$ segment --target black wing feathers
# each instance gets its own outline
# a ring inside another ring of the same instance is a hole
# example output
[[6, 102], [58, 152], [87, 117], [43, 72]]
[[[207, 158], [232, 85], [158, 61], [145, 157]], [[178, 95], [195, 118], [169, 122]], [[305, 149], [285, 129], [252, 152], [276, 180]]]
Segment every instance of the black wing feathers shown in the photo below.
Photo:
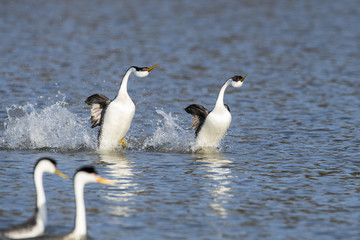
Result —
[[195, 135], [197, 136], [201, 128], [201, 127], [205, 121], [206, 118], [209, 113], [209, 112], [206, 108], [201, 105], [197, 104], [192, 104], [185, 108], [185, 111], [193, 116], [192, 118], [192, 122], [191, 129], [192, 127], [195, 131]]
[[111, 100], [104, 95], [102, 94], [93, 94], [85, 100], [85, 103], [89, 105], [91, 105], [91, 118], [90, 118], [92, 125], [93, 123], [92, 128], [96, 127], [96, 126], [100, 125], [102, 117], [104, 113], [106, 108], [111, 101]]

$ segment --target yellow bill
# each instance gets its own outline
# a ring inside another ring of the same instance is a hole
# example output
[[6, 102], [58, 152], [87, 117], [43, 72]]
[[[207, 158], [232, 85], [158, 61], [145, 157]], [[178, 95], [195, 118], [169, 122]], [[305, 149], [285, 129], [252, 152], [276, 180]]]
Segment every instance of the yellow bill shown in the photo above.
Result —
[[56, 169], [55, 174], [56, 174], [61, 177], [65, 179], [68, 179], [68, 176], [61, 172], [57, 170]]
[[146, 70], [149, 72], [153, 69], [159, 65], [157, 64], [155, 64], [155, 65], [151, 67], [148, 69]]
[[247, 74], [240, 80], [242, 83], [247, 76]]
[[103, 184], [110, 185], [114, 185], [116, 184], [112, 181], [101, 177], [98, 177], [96, 181], [97, 182]]

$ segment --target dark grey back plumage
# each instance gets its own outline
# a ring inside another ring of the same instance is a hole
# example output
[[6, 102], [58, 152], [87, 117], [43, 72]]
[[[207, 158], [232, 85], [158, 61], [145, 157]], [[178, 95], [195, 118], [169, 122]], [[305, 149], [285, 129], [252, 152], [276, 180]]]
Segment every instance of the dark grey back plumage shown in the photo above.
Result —
[[38, 209], [36, 206], [34, 215], [24, 222], [20, 223], [21, 224], [14, 225], [7, 229], [1, 231], [5, 234], [8, 233], [15, 231], [28, 231], [36, 225], [36, 221], [38, 213]]
[[228, 105], [226, 104], [224, 104], [225, 108], [227, 108], [227, 109], [230, 113], [230, 109]]

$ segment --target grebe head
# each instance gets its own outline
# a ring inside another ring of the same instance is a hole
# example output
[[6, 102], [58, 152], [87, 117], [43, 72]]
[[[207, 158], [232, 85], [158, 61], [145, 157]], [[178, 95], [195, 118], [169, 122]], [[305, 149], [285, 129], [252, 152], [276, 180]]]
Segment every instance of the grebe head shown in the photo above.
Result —
[[132, 67], [136, 70], [134, 72], [137, 77], [144, 77], [148, 76], [151, 70], [155, 68], [158, 64], [155, 65], [149, 68], [147, 67], [138, 67], [134, 66]]
[[56, 174], [64, 178], [68, 178], [66, 175], [56, 169], [56, 165], [57, 165], [56, 161], [50, 158], [40, 158], [35, 165], [34, 169], [35, 171], [38, 169], [43, 172]]
[[100, 183], [110, 185], [114, 185], [114, 182], [111, 181], [107, 179], [100, 177], [94, 167], [90, 166], [85, 166], [78, 169], [77, 170], [75, 174], [74, 179], [77, 179], [85, 184], [90, 183]]
[[240, 88], [243, 84], [244, 79], [246, 78], [247, 74], [244, 77], [240, 76], [235, 76], [230, 79], [232, 79], [232, 83], [231, 83], [233, 87], [238, 88]]

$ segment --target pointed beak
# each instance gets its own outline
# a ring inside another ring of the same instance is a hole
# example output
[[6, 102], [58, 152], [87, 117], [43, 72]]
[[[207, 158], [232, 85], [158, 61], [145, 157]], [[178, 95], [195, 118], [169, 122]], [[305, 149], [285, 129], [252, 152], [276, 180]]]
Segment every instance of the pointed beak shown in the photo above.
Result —
[[157, 64], [155, 64], [155, 65], [151, 67], [148, 69], [146, 70], [149, 72], [153, 69], [159, 65]]
[[68, 176], [61, 172], [57, 170], [56, 169], [55, 174], [56, 174], [61, 177], [65, 179], [68, 179]]
[[242, 83], [247, 76], [247, 74], [241, 79], [240, 80]]
[[112, 181], [101, 177], [98, 177], [96, 181], [98, 183], [109, 185], [114, 185], [116, 184]]

